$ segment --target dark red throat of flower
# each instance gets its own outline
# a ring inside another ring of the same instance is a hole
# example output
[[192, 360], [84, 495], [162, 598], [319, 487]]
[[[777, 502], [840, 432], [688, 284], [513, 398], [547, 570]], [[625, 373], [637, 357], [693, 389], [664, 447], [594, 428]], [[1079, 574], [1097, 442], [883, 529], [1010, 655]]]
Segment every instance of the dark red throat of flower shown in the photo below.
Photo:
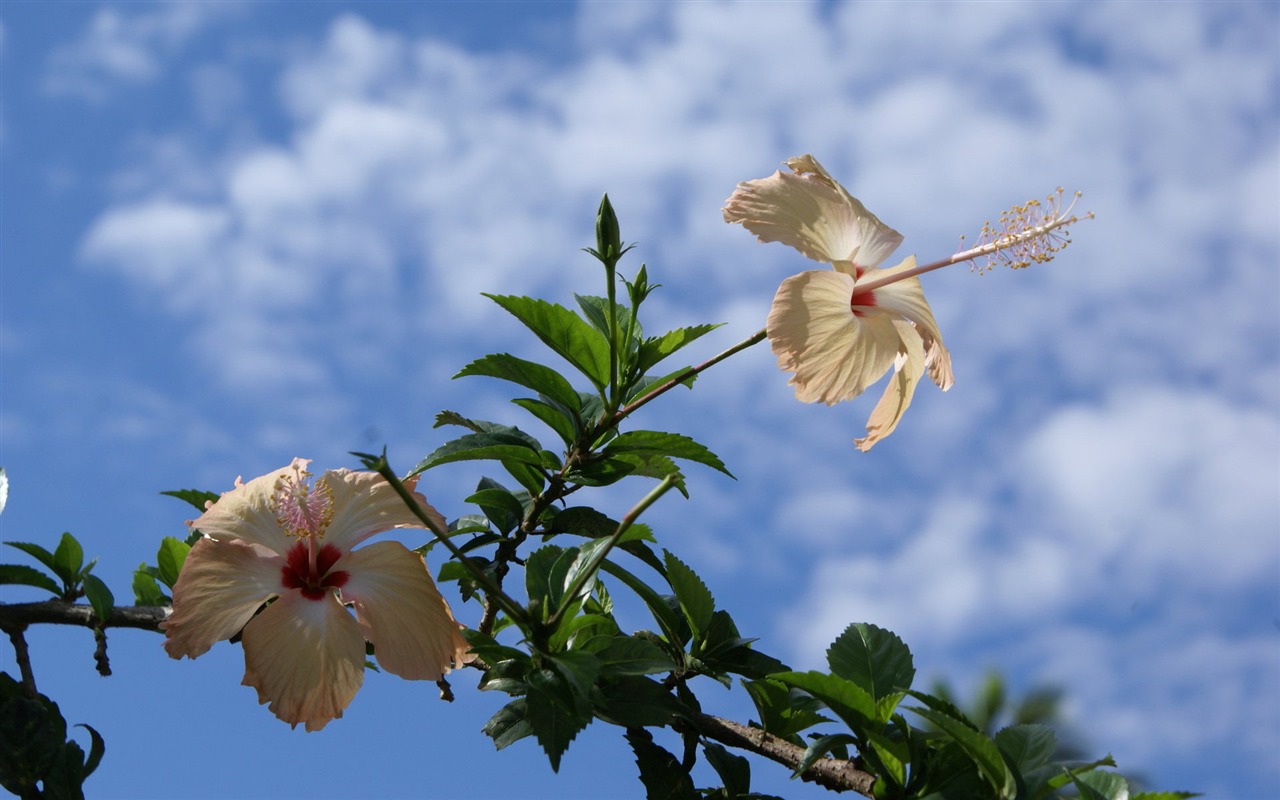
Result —
[[328, 544], [321, 546], [317, 553], [313, 564], [309, 556], [309, 543], [305, 538], [296, 542], [287, 555], [286, 563], [281, 569], [282, 584], [287, 588], [300, 590], [303, 596], [310, 600], [321, 600], [329, 589], [341, 588], [348, 581], [348, 573], [341, 570], [329, 572], [341, 555], [341, 551], [335, 546]]
[[[877, 302], [874, 290], [868, 291], [860, 291], [855, 288], [851, 296], [850, 305], [852, 313], [856, 316], [863, 316], [862, 308], [873, 307], [877, 305]], [[859, 279], [863, 276], [865, 269], [861, 267], [856, 267], [856, 273], [855, 280]]]

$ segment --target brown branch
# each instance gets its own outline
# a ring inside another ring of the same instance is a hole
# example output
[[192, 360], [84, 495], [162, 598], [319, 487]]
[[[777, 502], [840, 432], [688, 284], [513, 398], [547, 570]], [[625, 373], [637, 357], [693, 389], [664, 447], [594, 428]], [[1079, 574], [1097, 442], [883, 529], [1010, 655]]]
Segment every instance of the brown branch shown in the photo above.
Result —
[[[696, 725], [700, 734], [726, 745], [758, 754], [794, 770], [803, 762], [805, 749], [763, 730], [711, 715], [697, 714]], [[811, 781], [831, 791], [853, 791], [871, 798], [875, 776], [860, 769], [855, 761], [822, 757], [801, 774], [802, 780]]]
[[160, 623], [168, 616], [170, 608], [160, 606], [114, 606], [108, 619], [100, 623], [91, 606], [86, 604], [73, 604], [58, 600], [49, 600], [44, 602], [0, 604], [0, 628], [9, 631], [22, 628], [32, 624], [62, 624], [91, 628], [104, 627], [132, 628], [159, 632]]

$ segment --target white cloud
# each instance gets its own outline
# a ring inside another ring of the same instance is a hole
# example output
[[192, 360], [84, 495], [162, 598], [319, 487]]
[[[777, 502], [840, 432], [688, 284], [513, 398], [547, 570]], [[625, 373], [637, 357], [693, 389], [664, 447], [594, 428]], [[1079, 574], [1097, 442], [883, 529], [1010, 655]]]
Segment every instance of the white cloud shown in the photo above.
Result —
[[1133, 581], [1132, 563], [1142, 563], [1161, 589], [1174, 576], [1180, 585], [1233, 585], [1270, 580], [1280, 573], [1280, 438], [1280, 418], [1274, 411], [1240, 406], [1220, 397], [1200, 392], [1153, 389], [1117, 391], [1103, 407], [1067, 407], [1060, 410], [1027, 442], [1024, 465], [1043, 498], [1033, 505], [1058, 523], [1054, 526], [1103, 564], [1118, 555], [1123, 562], [1100, 573], [1104, 580], [1123, 570]]
[[82, 247], [82, 256], [92, 261], [111, 263], [132, 279], [164, 291], [179, 308], [185, 308], [211, 292], [218, 281], [207, 269], [206, 255], [216, 251], [229, 230], [230, 216], [224, 208], [158, 198], [136, 204], [114, 208], [98, 219], [86, 237]]
[[109, 6], [96, 11], [80, 40], [57, 47], [50, 56], [43, 88], [51, 94], [75, 96], [94, 101], [104, 100], [120, 85], [153, 83], [161, 76], [167, 59], [210, 21], [234, 12], [235, 5], [230, 3], [180, 2], [176, 0], [149, 6], [138, 12], [131, 6], [128, 12]]

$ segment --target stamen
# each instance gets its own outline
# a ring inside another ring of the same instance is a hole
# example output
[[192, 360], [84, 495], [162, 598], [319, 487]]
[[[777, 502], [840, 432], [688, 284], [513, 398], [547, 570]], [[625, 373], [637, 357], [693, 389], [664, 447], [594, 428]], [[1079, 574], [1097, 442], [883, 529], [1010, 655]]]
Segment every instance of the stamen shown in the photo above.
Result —
[[322, 538], [333, 516], [332, 501], [332, 490], [322, 477], [312, 488], [306, 480], [311, 474], [296, 466], [294, 475], [282, 475], [276, 480], [271, 501], [272, 511], [277, 523], [289, 537], [313, 537]]
[[[1071, 242], [1067, 228], [1081, 219], [1071, 213], [1082, 193], [1075, 192], [1070, 204], [1063, 210], [1062, 205], [1064, 191], [1060, 186], [1054, 194], [1047, 196], [1043, 204], [1037, 200], [1030, 200], [1021, 205], [1015, 205], [1001, 214], [998, 224], [985, 223], [979, 237], [979, 244], [968, 258], [987, 257], [984, 264], [974, 264], [972, 269], [980, 273], [989, 271], [998, 264], [1015, 269], [1025, 268], [1033, 263], [1048, 263]], [[1084, 218], [1091, 219], [1095, 216], [1091, 211]]]
[[1063, 189], [1059, 188], [1055, 194], [1048, 196], [1046, 204], [1033, 200], [1023, 205], [1016, 205], [1001, 215], [999, 226], [994, 226], [988, 221], [984, 226], [977, 246], [957, 253], [948, 258], [874, 278], [858, 285], [859, 292], [870, 292], [887, 285], [961, 262], [986, 257], [988, 263], [975, 269], [981, 273], [991, 269], [996, 262], [1018, 269], [1034, 263], [1046, 263], [1070, 243], [1067, 227], [1083, 219], [1094, 219], [1094, 213], [1090, 212], [1081, 217], [1071, 213], [1082, 193], [1076, 192], [1070, 205], [1065, 209], [1061, 208]]

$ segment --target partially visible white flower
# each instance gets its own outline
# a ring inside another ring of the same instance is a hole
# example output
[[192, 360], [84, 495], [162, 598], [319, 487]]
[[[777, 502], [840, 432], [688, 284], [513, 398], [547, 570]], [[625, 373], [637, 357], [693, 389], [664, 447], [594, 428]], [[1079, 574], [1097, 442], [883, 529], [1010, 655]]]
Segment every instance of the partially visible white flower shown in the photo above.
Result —
[[950, 358], [917, 277], [914, 255], [889, 269], [876, 268], [902, 243], [902, 235], [884, 224], [834, 180], [810, 154], [785, 161], [791, 172], [740, 183], [723, 208], [726, 222], [741, 224], [764, 242], [778, 241], [792, 246], [811, 259], [830, 263], [834, 271], [807, 271], [785, 279], [775, 295], [765, 328], [780, 368], [793, 373], [789, 382], [800, 401], [832, 404], [855, 397], [891, 369], [893, 376], [867, 422], [867, 435], [854, 443], [863, 452], [891, 433], [909, 405], [921, 376], [926, 373], [944, 392], [953, 382]]
[[[367, 641], [373, 644], [380, 668], [407, 679], [436, 680], [467, 659], [468, 645], [420, 556], [397, 541], [384, 541], [352, 549], [376, 533], [390, 529], [424, 527], [380, 474], [332, 469], [311, 483], [307, 460], [295, 458], [291, 465], [245, 483], [240, 481], [190, 525], [205, 535], [190, 550], [174, 588], [173, 613], [161, 626], [166, 634], [165, 649], [173, 658], [196, 657], [241, 631], [246, 667], [243, 683], [257, 689], [259, 697], [281, 720], [314, 731], [341, 715], [362, 683]], [[444, 527], [438, 513], [418, 494], [417, 502]]]

